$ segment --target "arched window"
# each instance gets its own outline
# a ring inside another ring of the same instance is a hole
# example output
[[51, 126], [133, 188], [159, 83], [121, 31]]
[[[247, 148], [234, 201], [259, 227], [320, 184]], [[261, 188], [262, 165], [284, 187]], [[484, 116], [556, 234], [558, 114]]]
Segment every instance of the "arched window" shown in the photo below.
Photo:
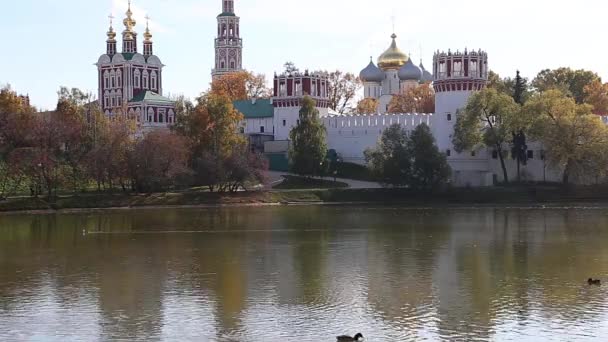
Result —
[[231, 60], [231, 69], [235, 69], [235, 61], [233, 60]]
[[120, 88], [122, 88], [122, 71], [120, 70], [119, 69], [116, 73], [116, 86]]
[[108, 89], [109, 87], [109, 72], [106, 70], [103, 75], [104, 81], [104, 89]]
[[220, 63], [220, 69], [224, 69], [225, 67], [225, 61], [222, 60]]
[[104, 95], [104, 106], [105, 108], [109, 107], [109, 93], [107, 90]]
[[151, 76], [151, 89], [156, 90], [157, 88], [157, 76], [156, 71], [152, 71]]
[[136, 88], [140, 88], [141, 74], [139, 70], [135, 70], [134, 75], [134, 87]]
[[148, 111], [148, 116], [149, 122], [156, 122], [154, 115], [154, 112], [152, 108], [149, 108]]
[[111, 88], [115, 88], [116, 86], [116, 77], [115, 72], [113, 69], [110, 73], [110, 86]]
[[143, 82], [143, 89], [149, 89], [149, 75], [147, 71], [144, 71], [143, 74], [143, 78], [142, 76]]
[[120, 107], [122, 106], [122, 91], [120, 90], [118, 90], [116, 94], [116, 105]]

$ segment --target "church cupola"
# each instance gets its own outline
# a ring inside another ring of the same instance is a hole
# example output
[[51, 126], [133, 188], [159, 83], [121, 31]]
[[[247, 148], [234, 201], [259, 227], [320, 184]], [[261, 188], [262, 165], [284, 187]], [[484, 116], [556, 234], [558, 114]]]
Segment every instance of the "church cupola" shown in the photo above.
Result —
[[108, 56], [112, 56], [116, 54], [116, 48], [117, 44], [116, 37], [116, 33], [113, 28], [113, 16], [110, 16], [110, 26], [107, 35], [108, 38], [106, 42], [107, 44], [107, 52], [106, 52]]
[[134, 30], [136, 23], [135, 19], [133, 19], [133, 14], [131, 10], [131, 1], [129, 0], [128, 3], [128, 9], [126, 13], [126, 18], [122, 21], [125, 27], [125, 31], [123, 31], [123, 53], [137, 53], [137, 34]]
[[144, 56], [149, 56], [153, 55], [153, 49], [152, 34], [150, 33], [149, 26], [149, 17], [146, 17], [146, 29], [143, 36], [144, 38], [143, 49], [144, 47]]
[[223, 0], [223, 9], [222, 13], [225, 14], [234, 14], [234, 0]]

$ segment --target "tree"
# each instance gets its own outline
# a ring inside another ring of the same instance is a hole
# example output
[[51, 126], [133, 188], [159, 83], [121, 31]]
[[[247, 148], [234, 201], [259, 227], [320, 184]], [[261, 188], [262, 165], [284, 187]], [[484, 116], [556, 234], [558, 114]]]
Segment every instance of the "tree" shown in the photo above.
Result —
[[310, 175], [317, 176], [323, 174], [323, 167], [327, 151], [326, 140], [326, 130], [319, 118], [319, 112], [315, 107], [316, 103], [311, 97], [305, 96], [302, 101], [302, 107], [299, 113], [299, 119], [298, 124], [294, 127], [290, 133], [290, 149], [289, 153], [291, 170], [300, 175]]
[[584, 102], [592, 106], [593, 106], [593, 113], [598, 114], [604, 115], [608, 114], [608, 84], [602, 84], [602, 81], [596, 80], [585, 86], [584, 90], [585, 94], [585, 98]]
[[514, 101], [520, 105], [523, 105], [529, 96], [528, 83], [527, 79], [521, 77], [519, 69], [516, 73], [515, 83], [513, 90], [513, 97]]
[[517, 174], [518, 182], [521, 182], [521, 174], [520, 169], [521, 165], [526, 165], [528, 160], [527, 155], [527, 150], [528, 148], [526, 140], [526, 136], [523, 130], [520, 130], [518, 133], [512, 132], [512, 146], [511, 153], [513, 157], [517, 163]]
[[196, 106], [190, 114], [181, 118], [182, 122], [175, 127], [175, 131], [186, 138], [192, 155], [192, 160], [195, 160], [202, 156], [204, 152], [208, 152], [212, 155], [217, 157], [229, 155], [235, 146], [239, 146], [246, 143], [245, 137], [238, 133], [238, 128], [243, 119], [243, 115], [235, 109], [230, 98], [228, 96], [211, 92], [203, 95], [199, 98]]
[[411, 150], [409, 147], [409, 141], [406, 131], [398, 124], [393, 124], [383, 132], [376, 148], [365, 150], [365, 159], [373, 173], [382, 184], [396, 187], [409, 185], [412, 177], [412, 162]]
[[369, 114], [373, 114], [378, 112], [379, 101], [373, 98], [365, 98], [358, 102], [357, 106], [355, 110], [355, 114], [364, 115]]
[[178, 177], [188, 172], [187, 163], [188, 156], [185, 139], [180, 136], [168, 131], [159, 130], [148, 133], [136, 143], [135, 147], [129, 157], [129, 162], [131, 171], [131, 175], [135, 190], [139, 192], [149, 192], [165, 190], [175, 184]]
[[268, 88], [265, 75], [259, 74], [247, 73], [249, 74], [245, 84], [246, 92], [248, 100], [249, 99], [268, 98], [272, 97], [272, 89]]
[[599, 81], [600, 79], [596, 73], [584, 70], [573, 70], [570, 68], [557, 68], [559, 69], [552, 70], [548, 69], [542, 70], [532, 82], [532, 85], [537, 92], [543, 92], [554, 89], [560, 90], [562, 93], [573, 97], [578, 105], [585, 102], [585, 87], [595, 81]]
[[457, 152], [462, 152], [466, 150], [471, 150], [477, 146], [484, 145], [495, 149], [499, 157], [504, 178], [505, 183], [509, 182], [508, 174], [505, 163], [505, 152], [503, 146], [509, 142], [513, 126], [517, 119], [519, 111], [519, 107], [509, 95], [503, 93], [499, 93], [496, 89], [491, 88], [487, 88], [472, 95], [463, 111], [458, 115], [453, 138], [453, 143]]
[[447, 182], [451, 173], [451, 170], [447, 162], [446, 156], [438, 150], [434, 138], [429, 127], [425, 124], [421, 124], [414, 129], [409, 139], [409, 145], [410, 155], [413, 160], [412, 164], [411, 181], [411, 186], [417, 188], [421, 188], [425, 189], [434, 188]]
[[574, 99], [567, 96], [558, 90], [551, 90], [534, 95], [524, 107], [522, 114], [535, 117], [534, 124], [531, 130], [531, 134], [534, 139], [542, 142], [546, 150], [546, 157], [551, 165], [563, 171], [563, 183], [568, 184], [573, 176], [581, 178], [585, 176], [604, 174], [608, 167], [605, 156], [605, 152], [608, 148], [608, 130], [601, 120], [599, 116], [592, 114], [592, 106], [585, 104], [577, 104]]
[[21, 147], [29, 146], [32, 135], [32, 129], [34, 122], [34, 114], [35, 109], [31, 107], [24, 101], [24, 97], [19, 95], [8, 86], [6, 86], [0, 89], [0, 160], [7, 157], [13, 149]]
[[490, 70], [488, 74], [488, 78], [487, 87], [490, 88], [495, 89], [497, 92], [506, 94], [513, 97], [514, 93], [515, 81], [510, 78], [501, 78], [500, 75]]
[[96, 182], [98, 190], [109, 188], [111, 191], [117, 183], [126, 191], [131, 188], [133, 184], [129, 184], [130, 178], [128, 160], [133, 151], [135, 142], [133, 138], [131, 123], [125, 118], [120, 119], [100, 121], [97, 126], [97, 130], [95, 142], [92, 149], [88, 153], [85, 161], [85, 165], [90, 178]]
[[416, 87], [408, 89], [404, 93], [393, 96], [389, 104], [388, 113], [435, 113], [435, 93], [429, 82]]
[[299, 71], [299, 70], [295, 65], [293, 62], [289, 61], [284, 64], [284, 68], [286, 73], [292, 75], [290, 74], [298, 73]]
[[250, 76], [249, 73], [243, 71], [241, 72], [235, 72], [222, 75], [214, 78], [211, 84], [211, 93], [222, 96], [226, 96], [231, 101], [243, 100], [247, 99], [247, 92], [246, 83]]
[[341, 114], [343, 114], [348, 111], [352, 111], [353, 107], [352, 103], [356, 96], [358, 91], [361, 87], [361, 80], [352, 73], [347, 73], [337, 70], [330, 73], [328, 78], [329, 84], [329, 107], [333, 110]]
[[233, 101], [257, 98], [267, 98], [271, 97], [272, 91], [267, 87], [265, 75], [261, 74], [256, 74], [245, 71], [240, 71], [227, 74], [214, 78], [211, 84], [211, 93], [219, 95], [225, 95]]

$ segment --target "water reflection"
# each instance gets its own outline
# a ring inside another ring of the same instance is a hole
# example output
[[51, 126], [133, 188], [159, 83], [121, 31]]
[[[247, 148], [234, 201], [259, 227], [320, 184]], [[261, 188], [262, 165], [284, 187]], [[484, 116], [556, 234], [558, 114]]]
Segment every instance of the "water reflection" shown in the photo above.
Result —
[[597, 340], [608, 332], [608, 309], [606, 287], [587, 287], [585, 278], [608, 276], [608, 252], [603, 247], [608, 237], [608, 209], [563, 209], [539, 210], [513, 209], [407, 210], [402, 208], [310, 207], [118, 211], [68, 215], [22, 215], [0, 216], [0, 340], [122, 340], [297, 341], [303, 340], [332, 341], [335, 335], [362, 331], [369, 341], [464, 339], [534, 340], [538, 339]]

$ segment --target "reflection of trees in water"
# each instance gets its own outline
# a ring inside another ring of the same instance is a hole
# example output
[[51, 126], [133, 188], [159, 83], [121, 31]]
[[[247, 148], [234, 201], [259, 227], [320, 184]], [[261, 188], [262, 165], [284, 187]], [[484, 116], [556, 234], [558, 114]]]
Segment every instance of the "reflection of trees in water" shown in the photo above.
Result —
[[[607, 253], [602, 251], [598, 261], [591, 261], [591, 254], [584, 249], [600, 244], [596, 242], [587, 245], [598, 231], [589, 230], [589, 226], [606, 226], [605, 218], [596, 223], [597, 215], [582, 215], [566, 211], [512, 210], [488, 210], [477, 213], [456, 213], [452, 218], [452, 230], [451, 253], [444, 256], [440, 272], [452, 274], [452, 285], [439, 282], [440, 296], [440, 331], [445, 337], [458, 332], [461, 336], [476, 337], [487, 337], [491, 335], [495, 326], [503, 320], [521, 319], [534, 310], [540, 312], [549, 321], [562, 317], [571, 322], [578, 319], [587, 320], [595, 313], [591, 311], [581, 315], [581, 309], [602, 301], [599, 292], [590, 292], [584, 281], [591, 274], [596, 274], [603, 269], [599, 260], [605, 260]], [[583, 239], [586, 243], [581, 243], [580, 233], [588, 236]]]
[[[590, 288], [584, 283], [588, 277], [603, 278], [608, 272], [608, 253], [603, 246], [608, 234], [608, 216], [602, 211], [560, 210], [451, 210], [417, 211], [394, 209], [292, 207], [286, 208], [252, 208], [196, 210], [151, 210], [76, 215], [0, 216], [0, 310], [11, 311], [19, 299], [45, 286], [50, 286], [61, 307], [68, 308], [93, 300], [103, 317], [99, 324], [105, 337], [139, 336], [151, 339], [157, 338], [165, 321], [163, 304], [167, 290], [186, 300], [205, 299], [199, 306], [213, 305], [217, 336], [243, 336], [251, 302], [268, 297], [265, 307], [295, 304], [312, 310], [329, 301], [344, 302], [365, 299], [373, 311], [396, 329], [413, 330], [429, 326], [429, 316], [439, 315], [436, 328], [441, 336], [489, 338], [500, 323], [534, 316], [545, 321], [563, 320], [565, 325], [595, 321], [597, 312], [606, 312], [606, 297], [601, 288]], [[82, 227], [95, 234], [82, 235]], [[168, 234], [166, 230], [184, 232]]]
[[369, 241], [368, 255], [369, 263], [369, 278], [368, 299], [371, 305], [384, 319], [394, 323], [396, 328], [411, 332], [428, 322], [428, 315], [433, 305], [433, 271], [438, 252], [449, 237], [449, 222], [447, 216], [426, 211], [395, 210], [385, 212], [371, 227]]

